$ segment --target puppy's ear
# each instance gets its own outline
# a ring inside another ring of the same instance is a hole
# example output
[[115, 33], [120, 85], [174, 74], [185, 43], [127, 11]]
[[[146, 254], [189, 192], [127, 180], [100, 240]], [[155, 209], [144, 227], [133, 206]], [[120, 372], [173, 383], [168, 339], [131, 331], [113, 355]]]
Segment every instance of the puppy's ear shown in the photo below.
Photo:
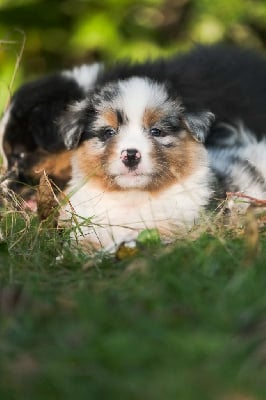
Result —
[[210, 128], [215, 118], [214, 114], [212, 112], [208, 111], [201, 111], [199, 112], [192, 112], [194, 113], [186, 112], [184, 114], [184, 122], [186, 126], [192, 135], [195, 140], [199, 142], [204, 143], [207, 136]]
[[91, 107], [90, 101], [88, 99], [84, 99], [84, 100], [76, 102], [73, 104], [69, 105], [67, 110], [60, 116], [56, 122], [61, 136], [64, 143], [65, 147], [69, 150], [76, 148], [79, 144], [81, 140], [82, 135], [85, 131], [89, 123]]

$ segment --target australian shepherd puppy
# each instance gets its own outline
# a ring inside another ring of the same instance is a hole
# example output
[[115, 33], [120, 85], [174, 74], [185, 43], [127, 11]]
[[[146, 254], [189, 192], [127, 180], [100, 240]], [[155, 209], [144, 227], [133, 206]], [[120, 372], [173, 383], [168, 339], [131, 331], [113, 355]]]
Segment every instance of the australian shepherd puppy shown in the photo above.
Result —
[[86, 99], [72, 106], [67, 114], [61, 118], [60, 129], [66, 145], [70, 149], [80, 144], [74, 152], [72, 160], [72, 177], [68, 190], [70, 202], [62, 212], [61, 219], [72, 219], [73, 210], [80, 224], [81, 238], [85, 239], [95, 247], [109, 248], [125, 240], [135, 239], [140, 231], [146, 228], [157, 228], [163, 239], [169, 239], [178, 231], [185, 232], [198, 218], [203, 207], [207, 205], [212, 193], [211, 181], [212, 177], [208, 162], [207, 151], [202, 143], [213, 119], [213, 113], [206, 111], [195, 113], [186, 113], [179, 98], [173, 97], [165, 85], [146, 78], [132, 78], [105, 85], [93, 93]]

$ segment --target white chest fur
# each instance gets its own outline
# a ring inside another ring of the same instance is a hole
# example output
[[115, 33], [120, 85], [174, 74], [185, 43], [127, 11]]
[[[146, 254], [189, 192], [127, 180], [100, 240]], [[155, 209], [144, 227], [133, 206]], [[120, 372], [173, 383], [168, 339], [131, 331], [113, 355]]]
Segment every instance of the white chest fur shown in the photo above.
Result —
[[[170, 187], [155, 194], [140, 190], [108, 191], [103, 191], [95, 186], [93, 179], [82, 185], [77, 179], [72, 179], [69, 192], [73, 193], [70, 198], [71, 204], [81, 224], [80, 228], [83, 234], [79, 239], [85, 239], [94, 244], [109, 249], [125, 240], [136, 238], [139, 232], [148, 228], [157, 228], [164, 239], [170, 237], [176, 232], [189, 228], [197, 219], [203, 206], [207, 204], [212, 192], [210, 188], [211, 175], [207, 166], [203, 166], [181, 184], [175, 184]], [[67, 204], [60, 218], [70, 218], [71, 209]], [[79, 174], [74, 173], [76, 178]], [[85, 219], [89, 220], [84, 223]]]

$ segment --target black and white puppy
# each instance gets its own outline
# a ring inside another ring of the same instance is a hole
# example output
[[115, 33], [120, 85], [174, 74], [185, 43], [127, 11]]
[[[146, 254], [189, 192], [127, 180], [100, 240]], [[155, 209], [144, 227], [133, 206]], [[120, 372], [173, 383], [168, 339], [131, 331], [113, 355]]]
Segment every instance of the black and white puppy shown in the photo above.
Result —
[[42, 172], [44, 169], [59, 188], [64, 188], [70, 177], [70, 159], [71, 153], [67, 151], [64, 142], [58, 132], [56, 121], [58, 117], [67, 107], [71, 102], [83, 99], [88, 91], [92, 89], [102, 68], [101, 64], [85, 65], [50, 75], [25, 84], [15, 93], [0, 123], [0, 150], [3, 161], [3, 166], [9, 179], [5, 183], [8, 187], [26, 199], [32, 194], [32, 186], [37, 185]]
[[215, 120], [206, 139], [206, 145], [231, 145], [236, 138], [234, 132], [237, 136], [237, 140], [241, 139], [237, 132], [227, 128], [226, 124], [235, 126], [239, 122], [260, 140], [265, 137], [266, 115], [265, 111], [266, 97], [266, 56], [252, 50], [226, 45], [215, 45], [213, 46], [197, 46], [191, 51], [168, 58], [140, 64], [119, 64], [112, 68], [107, 69], [99, 75], [96, 83], [100, 85], [114, 81], [127, 79], [133, 76], [148, 77], [160, 83], [169, 83], [180, 97], [185, 108], [190, 111], [209, 110], [215, 114]]

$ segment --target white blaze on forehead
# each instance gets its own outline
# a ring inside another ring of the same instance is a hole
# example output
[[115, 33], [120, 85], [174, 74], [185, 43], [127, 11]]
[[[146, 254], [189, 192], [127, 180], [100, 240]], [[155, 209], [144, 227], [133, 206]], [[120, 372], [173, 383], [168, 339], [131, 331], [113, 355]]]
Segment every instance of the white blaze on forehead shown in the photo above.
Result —
[[168, 96], [164, 86], [151, 81], [148, 79], [135, 77], [125, 81], [119, 81], [119, 85], [120, 93], [119, 99], [121, 103], [120, 106], [124, 111], [129, 121], [131, 122], [135, 121], [141, 124], [144, 113], [146, 109], [151, 109], [156, 108], [160, 106], [167, 100]]
[[116, 100], [117, 101], [117, 105], [124, 113], [126, 120], [125, 124], [122, 125], [120, 129], [119, 147], [118, 151], [119, 151], [129, 148], [135, 148], [144, 153], [150, 153], [151, 149], [151, 142], [147, 136], [143, 134], [143, 119], [146, 110], [158, 108], [164, 104], [167, 100], [168, 95], [163, 85], [161, 85], [144, 78], [134, 77], [125, 81], [119, 81], [118, 85], [119, 89], [119, 94]]

